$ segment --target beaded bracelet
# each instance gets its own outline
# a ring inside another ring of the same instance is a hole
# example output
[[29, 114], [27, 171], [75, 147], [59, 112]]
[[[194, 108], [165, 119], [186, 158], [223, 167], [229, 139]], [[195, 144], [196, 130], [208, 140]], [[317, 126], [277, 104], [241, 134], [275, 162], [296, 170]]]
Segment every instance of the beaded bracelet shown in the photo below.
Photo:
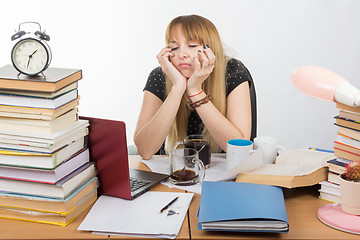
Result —
[[211, 97], [208, 95], [207, 94], [204, 98], [194, 102], [188, 101], [188, 106], [194, 109], [197, 107], [198, 107], [203, 104], [205, 104], [211, 100]]

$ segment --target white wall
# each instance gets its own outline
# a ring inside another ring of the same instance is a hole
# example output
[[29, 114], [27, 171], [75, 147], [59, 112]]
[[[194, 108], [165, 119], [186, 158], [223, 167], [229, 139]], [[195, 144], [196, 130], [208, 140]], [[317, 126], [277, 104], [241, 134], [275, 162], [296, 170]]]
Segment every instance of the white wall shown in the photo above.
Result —
[[360, 87], [358, 74], [360, 54], [360, 1], [354, 0], [200, 0], [171, 1], [167, 0], [136, 0], [128, 1], [104, 0], [100, 1], [80, 0], [45, 1], [35, 0], [9, 0], [1, 2], [0, 27], [0, 66], [11, 63], [10, 54], [13, 44], [9, 38], [23, 21], [38, 21], [51, 37], [50, 46], [53, 52], [53, 60], [51, 66], [83, 69], [84, 78], [80, 81], [80, 115], [123, 120], [127, 123], [128, 143], [133, 143], [132, 138], [142, 100], [142, 89], [149, 73], [157, 65], [156, 54], [164, 45], [164, 32], [169, 21], [178, 15], [198, 14], [208, 18], [215, 23], [230, 54], [240, 59], [248, 67], [255, 81], [258, 100], [258, 135], [266, 135], [278, 137], [281, 143], [290, 149], [304, 147], [332, 148], [336, 132], [333, 118], [337, 113], [335, 104], [311, 98], [294, 88], [289, 79], [289, 74], [299, 66], [311, 64], [318, 65], [331, 69], [346, 78], [356, 86]]

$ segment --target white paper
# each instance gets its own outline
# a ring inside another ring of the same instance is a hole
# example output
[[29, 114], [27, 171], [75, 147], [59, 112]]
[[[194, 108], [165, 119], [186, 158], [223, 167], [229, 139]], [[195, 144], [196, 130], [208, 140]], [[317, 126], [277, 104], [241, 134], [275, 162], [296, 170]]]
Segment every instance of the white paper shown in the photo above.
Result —
[[[205, 170], [205, 177], [204, 181], [228, 181], [236, 178], [239, 173], [249, 172], [258, 168], [262, 166], [262, 155], [260, 150], [255, 150], [249, 157], [233, 168], [229, 170], [226, 169], [226, 154], [211, 154], [211, 163], [209, 168]], [[143, 163], [149, 167], [151, 171], [166, 174], [170, 174], [170, 156], [164, 157], [156, 157], [150, 160], [142, 160]], [[201, 194], [201, 183], [189, 186], [181, 186], [173, 184], [169, 178], [167, 181], [163, 181], [162, 183], [170, 188], [176, 188], [196, 193]]]
[[[161, 238], [169, 238], [173, 239], [177, 236], [193, 196], [193, 193], [161, 192], [156, 192], [150, 191], [133, 200], [128, 200], [107, 196], [101, 196], [94, 205], [78, 228], [78, 230], [92, 231], [99, 234], [112, 235], [122, 235]], [[160, 213], [161, 209], [177, 196], [179, 196], [177, 200], [164, 212]], [[169, 209], [177, 213], [173, 215], [168, 215]]]

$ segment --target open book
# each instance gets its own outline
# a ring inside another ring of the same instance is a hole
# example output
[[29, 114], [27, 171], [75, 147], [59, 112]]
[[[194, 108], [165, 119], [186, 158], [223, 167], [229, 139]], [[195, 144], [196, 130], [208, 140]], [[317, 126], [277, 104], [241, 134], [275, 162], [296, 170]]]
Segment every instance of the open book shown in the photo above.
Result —
[[236, 182], [245, 182], [279, 186], [289, 188], [308, 186], [313, 185], [326, 180], [328, 175], [327, 172], [328, 168], [327, 165], [327, 161], [336, 158], [332, 153], [318, 151], [306, 149], [295, 149], [297, 150], [292, 150], [281, 153], [277, 158], [275, 164], [266, 164], [255, 170], [245, 173], [240, 173], [236, 179]]

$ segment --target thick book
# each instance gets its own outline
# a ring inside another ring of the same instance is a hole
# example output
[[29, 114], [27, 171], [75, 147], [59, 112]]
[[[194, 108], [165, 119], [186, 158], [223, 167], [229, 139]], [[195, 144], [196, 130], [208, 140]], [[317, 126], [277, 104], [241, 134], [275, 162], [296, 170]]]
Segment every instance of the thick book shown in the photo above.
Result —
[[74, 108], [78, 106], [79, 104], [79, 96], [78, 98], [58, 108], [54, 109], [35, 108], [27, 107], [10, 106], [4, 105], [0, 105], [0, 116], [5, 117], [33, 119], [38, 119], [49, 120], [53, 119]]
[[59, 96], [58, 96], [54, 98], [43, 98], [37, 97], [23, 96], [0, 94], [0, 101], [2, 105], [5, 105], [21, 107], [41, 108], [48, 109], [56, 109], [78, 98], [78, 90], [76, 89]]
[[92, 178], [96, 176], [96, 172], [94, 164], [95, 163], [89, 162], [74, 171], [59, 181], [54, 184], [41, 183], [15, 180], [5, 179], [0, 179], [0, 192], [5, 192], [21, 194], [39, 196], [58, 199], [64, 199], [74, 192], [79, 187]]
[[355, 154], [360, 155], [360, 148], [358, 147], [353, 146], [342, 142], [336, 141], [334, 141], [335, 146], [333, 147], [335, 148], [343, 150], [354, 153]]
[[202, 230], [233, 231], [260, 232], [288, 232], [289, 228], [287, 215], [283, 193], [280, 187], [258, 184], [230, 182], [211, 182], [205, 181], [202, 185], [202, 191], [198, 215], [198, 229]]
[[340, 195], [337, 195], [321, 191], [321, 190], [318, 191], [320, 192], [319, 197], [320, 199], [335, 203], [340, 203], [341, 198]]
[[0, 89], [24, 90], [27, 91], [51, 92], [55, 92], [75, 82], [76, 82], [82, 78], [82, 70], [77, 69], [59, 68], [49, 67], [43, 72], [46, 77], [41, 75], [33, 76], [28, 76], [22, 74], [18, 76], [18, 72], [13, 66], [9, 64], [4, 66], [0, 68]]
[[53, 153], [82, 137], [87, 135], [89, 123], [85, 120], [79, 120], [53, 133], [27, 132], [21, 132], [13, 130], [7, 129], [0, 129], [0, 148], [11, 150], [18, 150], [31, 151], [45, 153]]
[[64, 199], [55, 199], [43, 197], [26, 195], [17, 194], [11, 193], [0, 193], [0, 207], [8, 207], [20, 209], [31, 209], [37, 211], [45, 211], [50, 212], [65, 213], [70, 211], [85, 197], [95, 191], [98, 187], [98, 179], [95, 177], [88, 181], [78, 188], [70, 195]]
[[360, 159], [360, 154], [358, 152], [351, 150], [347, 149], [347, 150], [343, 147], [337, 146], [339, 147], [334, 147], [334, 152], [335, 156], [349, 160], [354, 161], [356, 161]]
[[88, 162], [90, 158], [89, 155], [89, 150], [85, 148], [85, 150], [72, 157], [72, 158], [62, 163], [54, 169], [49, 170], [45, 169], [33, 168], [29, 168], [13, 166], [0, 166], [0, 178], [17, 180], [35, 182], [47, 183], [54, 184], [64, 177], [83, 165]]
[[326, 162], [328, 163], [329, 171], [331, 171], [339, 174], [344, 173], [346, 168], [346, 164], [342, 162], [337, 160], [338, 159], [333, 159]]
[[246, 173], [241, 173], [236, 177], [236, 182], [243, 182], [264, 184], [284, 187], [289, 188], [308, 186], [314, 185], [327, 179], [327, 174], [328, 168], [326, 162], [336, 157], [331, 153], [306, 149], [297, 149], [283, 152], [276, 158], [275, 164], [265, 164], [259, 168]]
[[360, 113], [352, 112], [344, 110], [340, 110], [339, 113], [339, 117], [349, 119], [360, 122]]
[[336, 108], [341, 110], [345, 110], [351, 112], [360, 113], [360, 106], [356, 107], [352, 107], [345, 104], [344, 104], [337, 102], [336, 104]]
[[72, 209], [68, 212], [64, 213], [60, 212], [56, 212], [38, 211], [31, 209], [22, 209], [7, 207], [0, 207], [0, 218], [19, 220], [56, 225], [62, 226], [66, 226], [70, 223], [85, 210], [89, 207], [96, 201], [97, 197], [97, 192], [95, 191], [86, 196]]
[[333, 183], [339, 185], [340, 185], [340, 179], [339, 175], [341, 174], [335, 172], [329, 171], [328, 173], [328, 177], [327, 181], [331, 183]]
[[44, 98], [54, 98], [58, 96], [62, 95], [78, 88], [78, 82], [75, 82], [55, 92], [46, 92], [26, 91], [20, 90], [4, 89], [0, 89], [0, 94], [3, 94], [17, 96], [35, 97]]
[[349, 137], [356, 140], [360, 141], [360, 131], [353, 129], [345, 127], [339, 126], [338, 127], [338, 133]]
[[335, 118], [334, 116], [336, 123], [336, 125], [341, 126], [342, 126], [357, 130], [360, 130], [360, 122], [358, 121], [353, 120], [346, 118], [341, 118], [340, 116], [336, 116]]
[[336, 141], [345, 144], [355, 147], [360, 148], [360, 141], [347, 136], [343, 135], [339, 133], [338, 133], [336, 137]]
[[49, 121], [45, 120], [22, 119], [18, 119], [0, 118], [0, 128], [5, 129], [13, 129], [17, 131], [28, 132], [33, 133], [31, 132], [40, 133], [38, 132], [45, 133], [52, 133], [65, 127], [77, 121], [78, 119], [78, 112], [76, 108], [75, 108], [60, 116], [55, 119]]

